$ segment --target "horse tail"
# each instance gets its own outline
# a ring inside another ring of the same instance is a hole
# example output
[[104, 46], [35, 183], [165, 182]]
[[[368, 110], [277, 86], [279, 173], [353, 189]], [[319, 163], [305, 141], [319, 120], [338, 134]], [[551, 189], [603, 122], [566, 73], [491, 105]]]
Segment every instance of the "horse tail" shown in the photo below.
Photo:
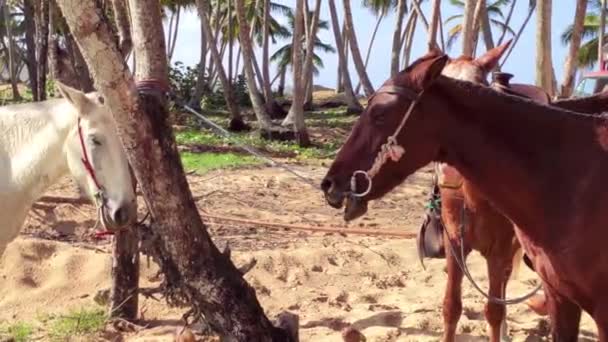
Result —
[[524, 260], [523, 257], [524, 257], [524, 253], [523, 248], [519, 246], [514, 255], [512, 261], [512, 270], [510, 278], [510, 280], [518, 278], [520, 267]]

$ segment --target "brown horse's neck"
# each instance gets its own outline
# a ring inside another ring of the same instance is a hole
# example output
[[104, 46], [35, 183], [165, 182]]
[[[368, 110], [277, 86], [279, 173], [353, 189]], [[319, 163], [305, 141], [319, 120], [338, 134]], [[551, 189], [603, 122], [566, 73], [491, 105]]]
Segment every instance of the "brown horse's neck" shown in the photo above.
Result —
[[580, 98], [566, 99], [556, 101], [552, 104], [558, 107], [566, 109], [584, 113], [596, 113], [608, 111], [608, 91], [606, 91], [592, 96]]
[[577, 201], [588, 195], [587, 185], [602, 173], [608, 174], [608, 153], [597, 143], [596, 124], [599, 118], [575, 116], [573, 113], [537, 104], [528, 100], [506, 95], [468, 83], [441, 77], [425, 95], [435, 99], [427, 102], [430, 110], [438, 115], [443, 128], [440, 139], [442, 151], [440, 159], [456, 167], [468, 181], [480, 189], [491, 202], [521, 227], [539, 227], [537, 232], [526, 232], [533, 238], [543, 238], [542, 227], [551, 224], [547, 219], [554, 220], [578, 207]]

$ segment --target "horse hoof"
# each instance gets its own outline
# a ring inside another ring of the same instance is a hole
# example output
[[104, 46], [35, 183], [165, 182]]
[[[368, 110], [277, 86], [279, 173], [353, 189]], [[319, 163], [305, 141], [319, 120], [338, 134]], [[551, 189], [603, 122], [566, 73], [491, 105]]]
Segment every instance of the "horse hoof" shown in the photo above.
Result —
[[536, 294], [530, 298], [525, 302], [528, 307], [537, 314], [541, 316], [545, 316], [548, 315], [548, 311], [547, 307], [546, 298], [544, 294]]

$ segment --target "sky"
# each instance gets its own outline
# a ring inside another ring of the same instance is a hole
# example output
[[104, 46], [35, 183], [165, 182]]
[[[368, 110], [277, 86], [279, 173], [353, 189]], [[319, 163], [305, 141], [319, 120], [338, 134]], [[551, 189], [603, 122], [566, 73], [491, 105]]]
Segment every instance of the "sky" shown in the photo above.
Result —
[[[535, 35], [536, 15], [534, 13], [511, 55], [503, 67], [503, 71], [514, 74], [513, 83], [535, 83]], [[367, 71], [369, 77], [374, 86], [378, 87], [389, 77], [392, 37], [396, 16], [391, 13], [384, 18], [379, 28], [375, 42], [372, 48]], [[563, 67], [568, 48], [560, 42], [560, 34], [573, 22], [575, 9], [575, 0], [554, 0], [553, 4], [552, 27], [552, 53], [553, 63], [558, 83], [563, 79]], [[182, 15], [175, 51], [172, 62], [180, 61], [187, 65], [194, 65], [200, 61], [200, 23], [195, 11], [188, 11]], [[365, 56], [376, 20], [375, 16], [367, 9], [362, 7], [360, 0], [354, 0], [352, 4], [353, 20], [361, 53]], [[315, 79], [314, 84], [335, 88], [338, 63], [336, 54], [318, 53], [323, 60], [324, 67]], [[426, 32], [419, 22], [414, 41], [411, 60], [415, 60], [426, 52]], [[513, 30], [517, 31], [523, 22], [528, 12], [528, 1], [519, 0], [517, 4], [511, 21]], [[442, 16], [444, 20], [452, 15], [459, 14], [461, 10], [444, 1]], [[335, 45], [331, 25], [329, 30], [319, 31], [319, 37], [323, 42]], [[330, 21], [328, 2], [323, 0], [321, 10], [321, 20]], [[448, 53], [452, 57], [459, 56], [462, 47], [459, 40]], [[343, 18], [342, 0], [336, 0], [338, 14], [341, 23]], [[271, 54], [289, 41], [279, 41], [270, 47]], [[357, 82], [357, 76], [351, 59], [349, 64], [353, 83]], [[274, 0], [275, 2], [294, 7], [296, 0]], [[421, 7], [428, 18], [430, 1], [426, 1]], [[486, 50], [480, 39], [478, 46], [478, 56]], [[496, 41], [500, 34], [499, 28], [493, 27], [493, 33]], [[277, 21], [286, 22], [281, 14], [276, 13]], [[446, 32], [454, 25], [448, 23], [444, 28]], [[271, 67], [271, 79], [274, 75], [276, 69]], [[291, 74], [287, 78], [287, 87], [291, 82]], [[256, 54], [261, 55], [258, 47]], [[165, 21], [165, 31], [168, 26]]]

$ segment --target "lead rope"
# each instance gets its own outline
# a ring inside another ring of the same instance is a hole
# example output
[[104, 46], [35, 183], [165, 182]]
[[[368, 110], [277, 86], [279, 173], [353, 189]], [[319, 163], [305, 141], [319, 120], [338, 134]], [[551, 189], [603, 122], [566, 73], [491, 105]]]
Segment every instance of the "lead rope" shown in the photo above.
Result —
[[520, 297], [508, 299], [498, 298], [490, 295], [483, 290], [481, 288], [472, 277], [466, 264], [464, 244], [464, 240], [466, 225], [466, 206], [463, 201], [463, 208], [461, 212], [461, 222], [459, 238], [460, 246], [460, 255], [458, 255], [448, 234], [448, 243], [451, 252], [457, 263], [457, 264], [463, 273], [470, 282], [474, 288], [490, 302], [495, 304], [506, 305], [510, 305], [522, 303], [533, 296], [542, 288], [542, 284], [540, 284], [529, 293]]

